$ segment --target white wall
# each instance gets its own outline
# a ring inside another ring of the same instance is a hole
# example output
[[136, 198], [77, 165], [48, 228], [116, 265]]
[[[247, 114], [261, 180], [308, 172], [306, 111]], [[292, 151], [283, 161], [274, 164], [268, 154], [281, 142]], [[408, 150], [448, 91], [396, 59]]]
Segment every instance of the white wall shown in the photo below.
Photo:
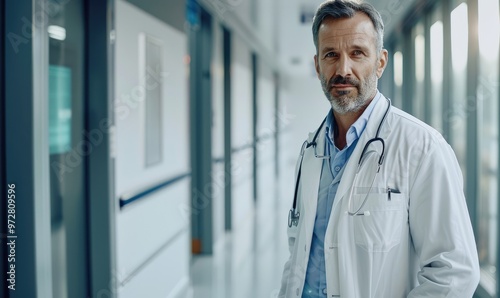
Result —
[[[231, 124], [232, 148], [240, 148], [252, 142], [252, 88], [251, 53], [249, 49], [237, 36], [233, 36], [232, 41], [232, 61], [231, 70], [232, 80], [231, 97], [232, 101], [231, 110], [232, 115]], [[249, 216], [253, 206], [252, 187], [252, 170], [253, 151], [250, 147], [232, 154], [232, 226], [234, 230], [237, 230]]]
[[277, 5], [277, 1], [259, 0], [255, 0], [256, 4], [257, 16], [257, 21], [256, 28], [259, 36], [264, 46], [268, 51], [272, 53], [275, 49], [276, 39], [276, 34], [278, 33], [277, 22], [278, 16], [276, 13]]
[[[212, 76], [212, 118], [212, 152], [213, 160], [224, 158], [224, 80], [223, 57], [223, 33], [222, 28], [218, 22], [214, 20], [213, 25], [213, 49], [211, 66]], [[225, 203], [224, 199], [225, 183], [225, 162], [212, 162], [213, 194], [212, 199], [213, 213], [213, 242], [216, 246], [219, 240], [221, 240], [225, 230]]]
[[[187, 74], [185, 60], [187, 49], [187, 40], [185, 34], [152, 17], [129, 3], [120, 0], [116, 2], [116, 40], [115, 81], [116, 104], [115, 181], [117, 200], [121, 195], [139, 190], [189, 171]], [[189, 234], [190, 215], [189, 208], [189, 179], [185, 179], [161, 190], [153, 193], [142, 200], [127, 206], [117, 214], [116, 230], [117, 278], [120, 285], [118, 297], [140, 297], [147, 293], [148, 297], [166, 297], [175, 289], [179, 289], [187, 285], [190, 253]], [[157, 165], [146, 168], [144, 164], [144, 125], [145, 109], [143, 93], [145, 75], [141, 75], [139, 44], [141, 34], [146, 34], [161, 41], [163, 49], [162, 62], [163, 72], [160, 77], [163, 85], [162, 94], [162, 148], [163, 160]]]
[[[278, 0], [279, 8], [277, 15], [279, 22], [279, 34], [277, 38], [279, 38], [279, 54], [280, 62], [284, 72], [287, 76], [306, 77], [313, 75], [314, 69], [313, 58], [316, 52], [312, 36], [311, 22], [302, 24], [300, 20], [301, 5], [308, 5], [308, 7], [317, 7], [324, 0], [310, 0], [306, 1], [300, 0]], [[292, 64], [293, 58], [298, 62]]]
[[[231, 135], [233, 148], [239, 148], [252, 143], [252, 79], [251, 52], [247, 45], [237, 36], [232, 35], [231, 88]], [[254, 213], [253, 188], [253, 148], [249, 148], [232, 153], [232, 204], [231, 208], [232, 216], [232, 234], [253, 235], [252, 217]], [[240, 241], [234, 242], [232, 248], [233, 256], [232, 256], [234, 268], [239, 268], [237, 271], [240, 276], [246, 276], [251, 277], [251, 267], [248, 263], [248, 257], [252, 252], [253, 243], [250, 236]], [[251, 289], [245, 288], [250, 284], [242, 282], [240, 285], [239, 281], [245, 280], [238, 278], [234, 286], [238, 289], [240, 293], [251, 293]]]
[[273, 74], [272, 70], [267, 64], [260, 59], [258, 61], [258, 77], [257, 108], [258, 112], [257, 121], [257, 135], [262, 140], [258, 143], [257, 150], [257, 155], [258, 159], [257, 163], [258, 171], [257, 175], [258, 183], [258, 195], [259, 211], [263, 210], [258, 216], [269, 219], [270, 215], [274, 214], [274, 204], [276, 200], [274, 191], [276, 183], [275, 180], [275, 143], [274, 132], [276, 131], [275, 124], [275, 88]]
[[282, 147], [282, 154], [286, 155], [287, 164], [294, 164], [298, 156], [302, 143], [307, 139], [309, 132], [315, 131], [319, 126], [331, 107], [322, 90], [319, 80], [315, 77], [304, 78], [290, 77], [283, 80], [283, 94], [281, 98], [282, 112], [286, 113], [289, 124], [285, 133], [286, 136], [291, 135], [286, 140]]
[[[240, 21], [240, 22], [246, 26], [253, 27], [252, 17], [252, 13], [253, 5], [254, 0], [222, 0], [220, 1], [226, 3], [225, 7], [230, 13], [234, 13]], [[224, 18], [224, 13], [219, 15]]]

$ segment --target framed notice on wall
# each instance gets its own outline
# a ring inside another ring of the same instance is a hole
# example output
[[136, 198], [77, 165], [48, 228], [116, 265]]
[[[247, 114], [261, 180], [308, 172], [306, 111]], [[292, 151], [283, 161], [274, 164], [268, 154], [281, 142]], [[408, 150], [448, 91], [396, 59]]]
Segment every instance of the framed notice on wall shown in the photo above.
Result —
[[149, 36], [145, 34], [141, 34], [140, 39], [140, 62], [140, 72], [143, 77], [142, 81], [144, 88], [144, 103], [145, 111], [144, 120], [144, 137], [145, 166], [148, 167], [158, 164], [162, 161], [162, 142], [163, 138], [162, 133], [162, 97], [163, 83], [162, 79], [163, 67], [162, 63], [163, 45], [160, 40]]

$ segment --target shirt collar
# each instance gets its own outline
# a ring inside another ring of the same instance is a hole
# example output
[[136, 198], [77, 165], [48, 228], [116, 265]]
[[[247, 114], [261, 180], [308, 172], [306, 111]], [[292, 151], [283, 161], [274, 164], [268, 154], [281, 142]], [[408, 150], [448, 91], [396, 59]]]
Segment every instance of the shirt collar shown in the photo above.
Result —
[[[381, 97], [381, 93], [377, 90], [377, 92], [375, 96], [359, 118], [354, 122], [348, 130], [346, 136], [347, 147], [351, 146], [351, 144], [359, 138], [364, 130], [371, 114], [376, 104]], [[333, 136], [334, 126], [336, 125], [334, 117], [332, 112], [329, 112], [326, 121], [326, 137], [329, 143], [333, 145], [334, 143]]]

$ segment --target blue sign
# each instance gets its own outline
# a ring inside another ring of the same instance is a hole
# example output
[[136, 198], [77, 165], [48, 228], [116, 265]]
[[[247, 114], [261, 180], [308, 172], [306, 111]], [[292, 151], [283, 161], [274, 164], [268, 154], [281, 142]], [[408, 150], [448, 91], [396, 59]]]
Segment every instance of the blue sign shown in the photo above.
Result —
[[51, 65], [49, 68], [49, 136], [50, 154], [62, 154], [71, 150], [71, 133], [72, 107], [71, 70], [69, 67]]

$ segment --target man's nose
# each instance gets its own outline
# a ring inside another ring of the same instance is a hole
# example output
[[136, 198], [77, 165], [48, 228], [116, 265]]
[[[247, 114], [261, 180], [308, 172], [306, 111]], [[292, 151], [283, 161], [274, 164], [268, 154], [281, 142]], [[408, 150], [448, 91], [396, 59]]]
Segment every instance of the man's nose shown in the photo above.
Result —
[[344, 55], [339, 58], [336, 71], [338, 72], [335, 74], [344, 77], [346, 77], [352, 75], [352, 69], [351, 62], [352, 62], [349, 58]]

